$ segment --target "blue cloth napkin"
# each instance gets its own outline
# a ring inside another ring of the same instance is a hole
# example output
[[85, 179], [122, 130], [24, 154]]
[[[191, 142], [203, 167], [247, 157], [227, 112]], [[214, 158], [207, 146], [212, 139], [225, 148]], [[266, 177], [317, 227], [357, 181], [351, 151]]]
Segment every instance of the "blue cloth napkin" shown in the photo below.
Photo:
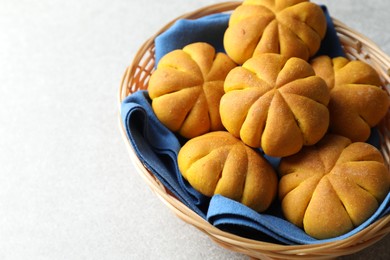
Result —
[[[211, 199], [202, 195], [192, 188], [182, 177], [177, 166], [177, 155], [181, 146], [185, 141], [162, 125], [156, 117], [151, 107], [151, 102], [147, 91], [137, 91], [122, 102], [121, 111], [122, 120], [128, 137], [142, 163], [155, 175], [166, 188], [187, 206], [215, 226], [223, 230], [246, 237], [283, 244], [316, 244], [346, 238], [358, 232], [379, 218], [390, 213], [390, 193], [386, 198], [372, 217], [350, 232], [339, 237], [325, 240], [318, 240], [309, 236], [302, 230], [284, 219], [278, 202], [276, 200], [266, 213], [258, 213], [243, 205], [220, 195], [215, 195]], [[223, 44], [223, 34], [227, 27], [230, 14], [223, 13], [206, 16], [195, 20], [179, 20], [165, 32], [155, 39], [155, 52], [156, 64], [164, 55], [173, 50], [182, 48], [190, 43], [200, 41], [207, 42], [214, 46], [217, 51], [224, 51]], [[328, 28], [325, 38], [317, 55], [325, 54], [332, 57], [345, 56], [326, 6], [321, 6], [327, 18]], [[369, 142], [377, 146], [379, 145], [379, 134], [374, 128]], [[264, 157], [277, 169], [280, 159], [271, 157]]]
[[160, 59], [166, 54], [176, 49], [181, 49], [190, 43], [199, 42], [206, 42], [213, 46], [217, 52], [225, 52], [223, 45], [223, 36], [228, 26], [230, 15], [228, 14], [213, 14], [195, 20], [183, 19], [176, 21], [167, 31], [155, 38], [155, 65], [157, 65]]
[[[244, 227], [246, 231], [245, 237], [257, 239], [258, 233], [266, 234], [271, 237], [270, 241], [276, 240], [283, 243], [292, 245], [297, 244], [315, 244], [335, 241], [349, 237], [364, 229], [375, 221], [389, 213], [390, 207], [390, 192], [378, 209], [370, 218], [354, 229], [349, 232], [335, 238], [318, 240], [308, 235], [301, 229], [284, 219], [278, 207], [272, 208], [265, 213], [258, 213], [245, 206], [240, 203], [219, 195], [212, 196], [207, 216], [208, 221], [221, 229], [239, 235], [243, 235], [236, 226]], [[266, 238], [261, 239], [267, 241]]]
[[137, 155], [141, 161], [159, 180], [163, 185], [185, 204], [201, 216], [205, 217], [205, 208], [207, 207], [209, 199], [193, 189], [182, 177], [177, 165], [177, 155], [181, 145], [178, 138], [158, 120], [153, 111], [150, 104], [150, 99], [146, 91], [139, 91], [127, 97], [121, 104], [121, 117], [128, 137]]

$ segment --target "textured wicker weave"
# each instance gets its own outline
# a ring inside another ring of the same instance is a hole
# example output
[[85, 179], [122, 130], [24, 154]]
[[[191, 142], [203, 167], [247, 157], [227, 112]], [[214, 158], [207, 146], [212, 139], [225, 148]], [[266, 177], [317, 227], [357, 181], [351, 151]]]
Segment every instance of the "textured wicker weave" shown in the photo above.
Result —
[[[139, 160], [125, 134], [124, 127], [120, 122], [120, 127], [131, 158], [137, 170], [157, 196], [180, 218], [205, 233], [218, 244], [230, 250], [245, 254], [254, 258], [265, 259], [326, 259], [355, 253], [375, 243], [390, 232], [390, 216], [384, 217], [353, 236], [343, 240], [315, 245], [297, 245], [291, 246], [274, 244], [265, 242], [248, 239], [219, 230], [188, 208], [170, 193], [144, 166]], [[182, 18], [195, 19], [211, 14], [230, 11], [236, 8], [241, 2], [228, 2], [209, 6], [181, 16], [175, 19], [161, 29], [141, 46], [132, 63], [126, 70], [123, 76], [119, 92], [119, 102], [132, 93], [138, 90], [147, 89], [147, 84], [154, 67], [154, 41], [155, 37], [165, 31], [177, 20]], [[371, 40], [348, 27], [336, 19], [333, 20], [334, 25], [348, 58], [362, 60], [373, 66], [379, 74], [383, 82], [383, 87], [390, 93], [390, 58], [376, 45]], [[389, 112], [379, 126], [381, 137], [381, 150], [387, 163], [390, 161], [390, 142], [389, 138], [390, 120]]]

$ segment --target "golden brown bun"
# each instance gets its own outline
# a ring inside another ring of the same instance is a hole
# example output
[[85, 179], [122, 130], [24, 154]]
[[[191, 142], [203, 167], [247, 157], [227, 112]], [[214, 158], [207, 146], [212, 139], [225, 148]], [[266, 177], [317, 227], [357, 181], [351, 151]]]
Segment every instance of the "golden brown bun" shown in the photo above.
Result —
[[334, 237], [344, 234], [365, 221], [373, 214], [389, 191], [390, 183], [390, 175], [385, 165], [382, 156], [378, 150], [369, 144], [361, 142], [352, 143], [348, 138], [336, 135], [326, 135], [316, 146], [306, 147], [296, 154], [282, 159], [279, 169], [281, 177], [279, 184], [279, 196], [282, 202], [282, 209], [287, 220], [304, 229], [306, 233], [316, 238], [321, 239]]
[[237, 64], [242, 64], [254, 55], [261, 53], [279, 53], [287, 57], [298, 57], [307, 60], [317, 52], [325, 35], [327, 26], [325, 16], [321, 8], [317, 5], [306, 0], [246, 0], [238, 7], [233, 12], [229, 21], [229, 25], [224, 36], [224, 46], [227, 53]]
[[249, 207], [259, 212], [265, 211], [270, 205], [276, 195], [277, 189], [277, 176], [275, 172], [268, 162], [257, 152], [244, 144], [239, 140], [226, 131], [218, 131], [209, 133], [189, 140], [180, 150], [178, 156], [178, 166], [184, 178], [197, 190], [201, 193], [207, 196], [211, 196], [215, 194], [220, 194], [224, 196], [240, 202]]
[[325, 134], [328, 128], [329, 116], [327, 106], [329, 99], [329, 91], [324, 80], [314, 74], [313, 70], [307, 62], [298, 58], [292, 58], [288, 59], [278, 54], [261, 54], [250, 59], [241, 66], [234, 68], [227, 76], [225, 82], [225, 95], [221, 98], [220, 111], [222, 122], [226, 129], [235, 136], [241, 138], [243, 142], [252, 147], [261, 147], [267, 155], [280, 157], [291, 155], [299, 151], [303, 145], [312, 145], [319, 141]]
[[219, 110], [219, 102], [221, 97], [224, 93], [223, 88], [223, 82], [228, 72], [237, 65], [225, 54], [221, 53], [216, 53], [214, 48], [210, 45], [206, 43], [193, 43], [185, 47], [181, 50], [175, 50], [165, 55], [159, 62], [156, 70], [152, 75], [150, 79], [148, 88], [153, 110], [160, 121], [171, 130], [187, 138], [191, 138], [205, 133], [210, 131], [223, 130], [223, 126], [220, 119]]
[[379, 123], [382, 118], [386, 115], [389, 105], [389, 98], [386, 92], [380, 88], [381, 83], [378, 73], [369, 65], [361, 61], [351, 61], [343, 57], [331, 58], [327, 56], [321, 56], [311, 61], [313, 68], [318, 76], [322, 77], [326, 81], [330, 91], [330, 101], [328, 106], [330, 114], [330, 128], [331, 132], [345, 136], [354, 141], [366, 141], [369, 137], [371, 128]]

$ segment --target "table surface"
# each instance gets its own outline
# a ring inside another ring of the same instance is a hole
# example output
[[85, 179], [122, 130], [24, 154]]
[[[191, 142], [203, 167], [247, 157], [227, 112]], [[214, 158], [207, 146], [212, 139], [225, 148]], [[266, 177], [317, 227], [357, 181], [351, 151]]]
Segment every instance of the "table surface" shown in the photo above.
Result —
[[[213, 243], [206, 235], [177, 218], [157, 197], [134, 170], [118, 127], [118, 91], [122, 74], [143, 42], [165, 24], [182, 14], [210, 4], [221, 2], [216, 0], [168, 0], [162, 1], [142, 0], [103, 0], [61, 1], [57, 0], [27, 1], [0, 0], [0, 7], [0, 181], [0, 259], [225, 259], [248, 259], [241, 254], [230, 252]], [[390, 1], [345, 0], [341, 1], [313, 1], [327, 5], [332, 15], [376, 42], [386, 53], [390, 54], [389, 8]], [[342, 259], [385, 259], [389, 257], [390, 235], [375, 245], [352, 256], [342, 257]]]

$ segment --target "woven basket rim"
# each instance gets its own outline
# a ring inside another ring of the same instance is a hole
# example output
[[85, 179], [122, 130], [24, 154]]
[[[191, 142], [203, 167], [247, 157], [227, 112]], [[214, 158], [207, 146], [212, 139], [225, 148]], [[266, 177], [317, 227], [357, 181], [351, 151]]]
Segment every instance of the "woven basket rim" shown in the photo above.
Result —
[[[390, 233], [390, 215], [383, 217], [356, 234], [343, 240], [316, 244], [302, 245], [287, 245], [277, 244], [241, 237], [218, 229], [187, 207], [179, 200], [170, 193], [142, 163], [128, 139], [121, 119], [119, 114], [119, 127], [132, 161], [137, 171], [151, 189], [162, 201], [168, 207], [182, 220], [194, 226], [206, 234], [219, 245], [233, 251], [239, 252], [254, 257], [268, 257], [296, 259], [328, 258], [355, 253], [371, 245]], [[166, 30], [179, 19], [195, 19], [211, 14], [231, 11], [243, 2], [237, 1], [210, 5], [177, 17], [164, 26], [148, 39], [144, 43], [137, 52], [131, 63], [126, 69], [122, 77], [118, 94], [119, 112], [122, 101], [131, 93], [133, 87], [139, 83], [134, 77], [137, 70], [144, 70], [143, 73], [150, 74], [153, 70], [150, 60], [144, 61], [144, 55], [154, 51], [154, 39]], [[339, 20], [331, 17], [342, 44], [347, 54], [356, 59], [363, 60], [373, 66], [379, 73], [383, 82], [383, 86], [390, 94], [390, 57], [383, 52], [378, 45], [362, 34], [347, 26]], [[390, 152], [390, 142], [385, 135], [385, 149]], [[389, 111], [386, 117], [386, 124], [390, 125]], [[147, 84], [147, 74], [146, 78], [141, 78], [142, 84]], [[389, 156], [385, 156], [386, 161], [389, 162]]]

